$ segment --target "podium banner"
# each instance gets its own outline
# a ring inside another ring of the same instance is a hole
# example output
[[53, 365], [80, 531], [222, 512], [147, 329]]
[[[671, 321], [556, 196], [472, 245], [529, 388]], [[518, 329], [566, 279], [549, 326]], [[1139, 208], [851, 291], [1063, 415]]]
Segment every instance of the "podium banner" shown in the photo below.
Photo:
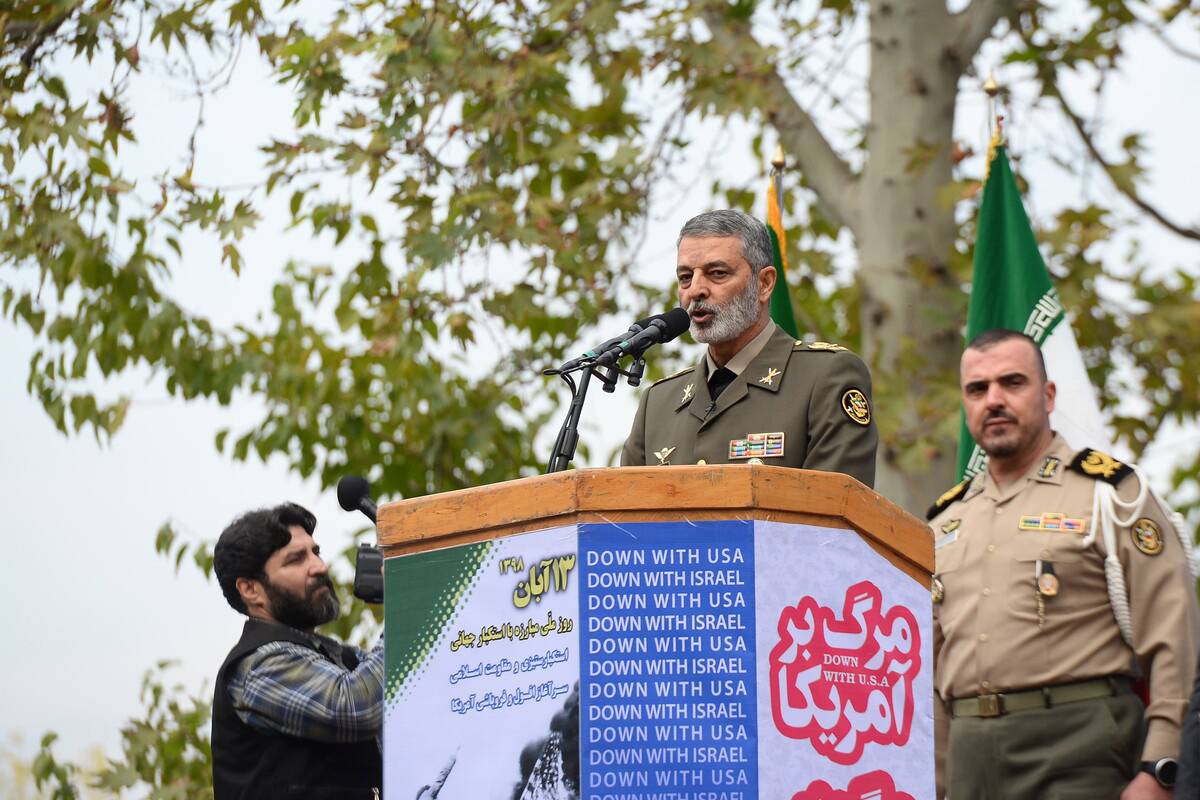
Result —
[[386, 560], [386, 629], [385, 797], [406, 800], [755, 800], [915, 799], [933, 797], [931, 614], [928, 590], [873, 550], [854, 531], [778, 522], [725, 520], [685, 522], [582, 523]]

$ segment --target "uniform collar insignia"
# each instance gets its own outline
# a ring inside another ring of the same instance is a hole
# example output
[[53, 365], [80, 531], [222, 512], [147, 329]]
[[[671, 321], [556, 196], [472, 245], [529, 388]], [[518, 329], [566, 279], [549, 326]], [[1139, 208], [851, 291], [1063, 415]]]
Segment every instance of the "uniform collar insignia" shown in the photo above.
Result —
[[[701, 429], [712, 423], [730, 408], [741, 402], [750, 394], [748, 387], [752, 386], [764, 391], [778, 393], [787, 369], [788, 360], [792, 352], [793, 339], [777, 326], [764, 346], [732, 383], [724, 390], [715, 402], [711, 400], [705, 383], [698, 378], [694, 396], [688, 407], [690, 413], [701, 421]], [[769, 375], [774, 370], [771, 383], [760, 382], [755, 376]], [[704, 360], [696, 371], [698, 375], [703, 374]]]
[[1047, 456], [1040, 467], [1037, 472], [1037, 477], [1043, 479], [1049, 479], [1055, 477], [1058, 473], [1062, 463], [1061, 459], [1056, 456]]

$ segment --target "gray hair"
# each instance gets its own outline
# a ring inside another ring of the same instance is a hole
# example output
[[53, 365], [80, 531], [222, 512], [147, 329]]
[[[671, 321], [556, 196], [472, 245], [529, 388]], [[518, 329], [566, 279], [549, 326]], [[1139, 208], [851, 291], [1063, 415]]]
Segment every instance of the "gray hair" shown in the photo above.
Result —
[[741, 242], [742, 254], [751, 267], [752, 273], [756, 275], [765, 266], [774, 266], [773, 249], [769, 233], [765, 224], [759, 220], [742, 212], [730, 209], [719, 209], [700, 214], [687, 221], [681, 230], [677, 243], [677, 248], [685, 237], [721, 237], [738, 236]]

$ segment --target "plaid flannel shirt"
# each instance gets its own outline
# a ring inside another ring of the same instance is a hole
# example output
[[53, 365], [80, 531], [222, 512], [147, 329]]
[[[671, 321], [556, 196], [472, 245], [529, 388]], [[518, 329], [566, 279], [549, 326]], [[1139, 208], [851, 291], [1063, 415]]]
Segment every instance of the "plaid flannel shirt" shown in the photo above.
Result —
[[227, 681], [228, 690], [236, 713], [243, 722], [257, 729], [312, 740], [337, 743], [361, 741], [380, 735], [383, 715], [384, 655], [382, 635], [369, 654], [347, 645], [360, 659], [354, 671], [333, 662], [317, 651], [292, 642], [278, 641], [263, 645], [238, 663]]

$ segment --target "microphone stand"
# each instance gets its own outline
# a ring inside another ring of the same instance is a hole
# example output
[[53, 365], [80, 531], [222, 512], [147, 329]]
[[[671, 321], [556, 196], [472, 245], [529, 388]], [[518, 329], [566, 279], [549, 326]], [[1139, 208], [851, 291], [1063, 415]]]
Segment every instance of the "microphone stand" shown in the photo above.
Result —
[[[546, 474], [567, 470], [575, 454], [579, 438], [578, 428], [589, 383], [597, 369], [594, 359], [582, 364], [567, 364], [557, 369], [548, 369], [543, 374], [558, 374], [568, 385], [572, 392], [572, 400], [558, 435], [546, 468]], [[612, 392], [620, 377], [626, 377], [630, 386], [639, 386], [645, 369], [644, 352], [657, 342], [647, 342], [643, 345], [629, 352], [635, 357], [629, 370], [622, 369], [617, 361], [604, 367], [598, 376], [606, 392]], [[577, 386], [570, 373], [581, 372], [581, 380]]]
[[588, 386], [595, 369], [594, 365], [588, 364], [581, 369], [581, 378], [578, 388], [567, 372], [558, 373], [572, 390], [572, 401], [560, 430], [546, 470], [547, 474], [567, 470], [575, 454], [578, 441], [578, 428]]

